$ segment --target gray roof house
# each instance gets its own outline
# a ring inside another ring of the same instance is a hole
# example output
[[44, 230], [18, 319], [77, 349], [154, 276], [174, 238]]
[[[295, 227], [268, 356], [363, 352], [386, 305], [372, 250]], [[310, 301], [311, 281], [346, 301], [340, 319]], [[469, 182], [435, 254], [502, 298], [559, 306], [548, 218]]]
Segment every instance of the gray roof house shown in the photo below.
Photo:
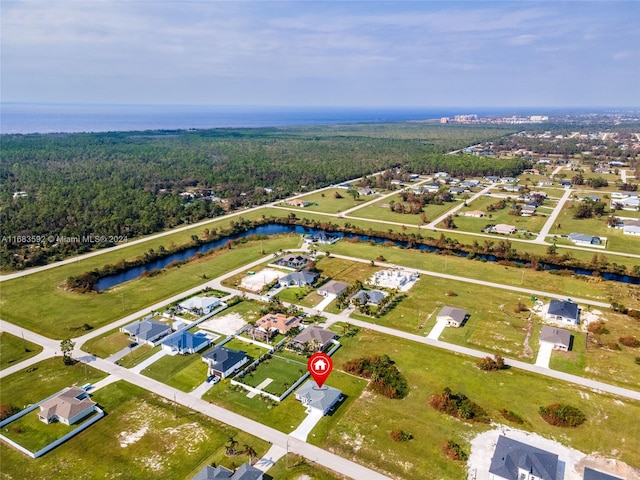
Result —
[[579, 245], [584, 245], [588, 246], [595, 245], [601, 245], [601, 238], [599, 237], [586, 234], [578, 233], [569, 233], [569, 240], [573, 242], [574, 244]]
[[586, 467], [585, 466], [583, 477], [584, 480], [623, 480], [622, 478], [611, 475]]
[[246, 352], [233, 350], [218, 346], [211, 351], [203, 355], [202, 354], [202, 359], [209, 367], [209, 374], [218, 376], [224, 378], [230, 375], [247, 362], [249, 361]]
[[547, 311], [544, 318], [549, 321], [558, 322], [574, 325], [579, 325], [579, 309], [577, 304], [567, 301], [551, 300]]
[[280, 278], [279, 283], [284, 286], [304, 286], [313, 284], [319, 277], [319, 275], [317, 272], [305, 271], [296, 271], [298, 272], [293, 272]]
[[543, 326], [540, 333], [540, 342], [544, 342], [553, 344], [553, 348], [556, 350], [568, 351], [570, 347], [571, 343], [571, 334], [569, 331], [550, 326]]
[[86, 391], [83, 389], [75, 387], [70, 387], [65, 391], [52, 398], [51, 398], [40, 404], [40, 411], [38, 414], [39, 419], [47, 424], [58, 421], [66, 425], [72, 425], [90, 414], [95, 410], [96, 403], [90, 399]]
[[378, 305], [385, 296], [383, 292], [376, 290], [360, 290], [355, 294], [351, 297], [350, 301], [355, 304], [362, 305], [369, 304], [374, 305]]
[[222, 466], [212, 467], [207, 465], [200, 470], [191, 480], [216, 480], [220, 479], [239, 480], [263, 480], [263, 472], [247, 463], [244, 463], [234, 471], [228, 469]]
[[318, 293], [323, 296], [327, 297], [331, 295], [332, 296], [338, 296], [349, 287], [349, 284], [342, 282], [332, 280], [327, 283], [318, 289]]
[[308, 380], [297, 390], [295, 396], [297, 400], [307, 407], [306, 413], [316, 412], [320, 412], [324, 415], [331, 409], [334, 404], [340, 400], [342, 396], [342, 392], [338, 389], [325, 385], [320, 389], [313, 380]]
[[532, 479], [541, 480], [556, 480], [558, 465], [558, 455], [531, 446], [500, 435], [491, 462], [489, 470], [489, 476], [490, 480], [528, 480]]
[[172, 331], [171, 327], [163, 323], [153, 320], [147, 319], [142, 321], [138, 321], [120, 328], [120, 331], [126, 333], [140, 343], [146, 343], [155, 346], [155, 341], [171, 333]]
[[460, 327], [464, 322], [467, 316], [466, 310], [453, 307], [449, 306], [445, 306], [440, 311], [437, 316], [437, 321], [443, 320], [447, 320], [447, 326]]
[[304, 349], [309, 342], [315, 342], [318, 347], [317, 351], [322, 351], [331, 341], [337, 337], [335, 333], [318, 326], [313, 325], [306, 328], [293, 338], [290, 343], [290, 347], [298, 349]]

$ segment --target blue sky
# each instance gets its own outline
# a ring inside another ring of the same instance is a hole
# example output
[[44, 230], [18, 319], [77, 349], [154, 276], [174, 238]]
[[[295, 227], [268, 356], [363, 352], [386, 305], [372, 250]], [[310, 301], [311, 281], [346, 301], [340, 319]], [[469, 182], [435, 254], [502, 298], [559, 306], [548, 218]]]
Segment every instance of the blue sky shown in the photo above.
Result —
[[313, 1], [194, 2], [188, 1], [13, 1], [1, 0], [1, 94], [3, 102], [37, 102], [131, 104], [322, 105], [385, 106], [640, 106], [640, 1], [437, 2]]

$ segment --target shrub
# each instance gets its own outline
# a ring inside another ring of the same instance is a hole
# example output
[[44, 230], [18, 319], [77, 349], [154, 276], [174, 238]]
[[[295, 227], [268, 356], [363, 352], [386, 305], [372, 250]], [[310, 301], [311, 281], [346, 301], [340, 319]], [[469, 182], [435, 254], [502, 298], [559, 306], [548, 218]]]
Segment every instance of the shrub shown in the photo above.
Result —
[[413, 439], [413, 435], [409, 433], [402, 430], [393, 430], [390, 435], [391, 435], [392, 439], [397, 442], [404, 442]]
[[631, 337], [622, 337], [618, 339], [619, 343], [625, 346], [633, 348], [638, 347], [640, 346], [640, 340], [639, 340], [634, 337], [630, 336]]
[[577, 427], [586, 421], [586, 416], [578, 408], [565, 404], [555, 403], [544, 407], [540, 407], [539, 412], [543, 419], [548, 423], [552, 425], [564, 427]]
[[490, 419], [485, 411], [478, 405], [473, 402], [465, 395], [461, 393], [454, 394], [447, 386], [441, 394], [436, 394], [431, 397], [429, 401], [432, 408], [455, 417], [483, 423], [489, 423]]
[[597, 334], [608, 334], [609, 332], [604, 323], [604, 322], [600, 321], [598, 322], [594, 322], [589, 324], [587, 328], [587, 329], [590, 333]]
[[494, 360], [490, 357], [485, 357], [477, 361], [476, 365], [482, 370], [489, 371], [500, 370], [504, 368], [504, 359], [499, 355], [495, 355]]
[[640, 365], [640, 357], [636, 357], [635, 359], [635, 363], [638, 365]]
[[0, 405], [0, 421], [4, 420], [19, 412], [20, 410], [19, 408], [13, 405], [7, 404], [2, 404], [4, 405]]
[[344, 366], [344, 371], [372, 380], [369, 387], [374, 391], [392, 399], [400, 399], [405, 397], [409, 392], [408, 384], [405, 378], [399, 371], [392, 360], [387, 355], [379, 356], [364, 357], [347, 362]]
[[459, 444], [456, 443], [451, 440], [442, 443], [441, 448], [446, 457], [452, 460], [461, 461], [465, 461], [468, 459], [468, 455], [463, 451]]
[[446, 292], [445, 295], [449, 297], [454, 297], [458, 295], [453, 291], [450, 290]]

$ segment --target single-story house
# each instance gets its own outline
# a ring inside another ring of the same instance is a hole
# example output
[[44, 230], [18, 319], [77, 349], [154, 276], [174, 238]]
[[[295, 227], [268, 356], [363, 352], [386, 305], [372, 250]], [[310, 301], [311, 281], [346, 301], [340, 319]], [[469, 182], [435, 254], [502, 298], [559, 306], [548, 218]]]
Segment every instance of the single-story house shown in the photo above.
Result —
[[219, 346], [202, 356], [202, 361], [208, 365], [208, 375], [215, 375], [221, 378], [226, 378], [237, 370], [243, 365], [249, 361], [246, 352], [229, 349]]
[[320, 288], [318, 291], [319, 294], [325, 297], [333, 296], [337, 297], [349, 287], [348, 283], [331, 280]]
[[596, 202], [600, 202], [601, 200], [602, 199], [598, 196], [594, 195], [584, 195], [586, 196], [581, 196], [577, 199], [580, 201], [591, 200], [589, 201]]
[[279, 283], [284, 286], [297, 286], [299, 287], [304, 286], [311, 285], [318, 279], [320, 275], [316, 272], [307, 271], [299, 271], [293, 272], [280, 278]]
[[554, 350], [568, 351], [571, 345], [571, 334], [569, 331], [550, 326], [543, 326], [540, 333], [540, 342], [551, 343]]
[[358, 190], [358, 194], [362, 196], [366, 196], [373, 195], [376, 193], [373, 189], [367, 187], [365, 188], [361, 188]]
[[319, 233], [304, 235], [303, 238], [304, 243], [308, 243], [310, 244], [314, 243], [325, 244], [332, 244], [338, 241], [340, 237], [336, 235], [329, 235], [324, 232], [319, 232]]
[[544, 181], [539, 181], [537, 185], [541, 187], [545, 186], [549, 186], [553, 185], [553, 182], [549, 180], [542, 180]]
[[568, 239], [577, 245], [583, 245], [587, 246], [596, 245], [600, 245], [601, 241], [600, 237], [592, 236], [587, 234], [577, 233], [570, 233]]
[[623, 234], [632, 235], [640, 235], [640, 222], [636, 221], [628, 221], [623, 224], [622, 231], [623, 229]]
[[499, 181], [501, 179], [497, 176], [485, 176], [484, 179], [492, 183], [495, 183]]
[[286, 201], [286, 204], [291, 206], [300, 207], [306, 207], [311, 204], [310, 203], [310, 202], [300, 199], [294, 199]]
[[454, 195], [459, 195], [465, 192], [463, 188], [455, 187], [451, 187], [448, 192]]
[[333, 406], [336, 403], [342, 398], [342, 392], [338, 389], [324, 385], [321, 389], [317, 386], [316, 382], [312, 380], [308, 380], [296, 391], [295, 398], [308, 408], [305, 413], [320, 412], [325, 416]]
[[478, 180], [465, 180], [459, 184], [459, 187], [464, 188], [470, 188], [477, 187], [480, 183], [480, 181]]
[[496, 445], [489, 469], [489, 480], [556, 480], [558, 468], [558, 455], [546, 451], [500, 435]]
[[514, 226], [509, 225], [505, 224], [498, 224], [494, 226], [493, 226], [491, 230], [492, 233], [503, 234], [512, 234], [516, 232], [516, 227]]
[[586, 467], [585, 467], [583, 475], [583, 480], [623, 480], [622, 478], [611, 475]]
[[523, 205], [521, 209], [521, 215], [525, 216], [526, 215], [530, 216], [536, 213], [536, 207], [532, 205]]
[[298, 327], [301, 322], [301, 318], [296, 316], [289, 316], [279, 313], [274, 314], [267, 314], [256, 321], [255, 325], [256, 329], [262, 330], [264, 332], [278, 332], [284, 334], [293, 328]]
[[389, 269], [387, 270], [382, 270], [375, 273], [368, 281], [370, 284], [391, 289], [400, 288], [407, 284], [409, 282], [417, 279], [419, 274], [411, 273], [401, 269]]
[[172, 335], [165, 339], [162, 343], [162, 349], [171, 353], [175, 353], [183, 355], [195, 353], [207, 347], [211, 342], [203, 333], [195, 334], [187, 331], [183, 331]]
[[146, 343], [154, 347], [156, 341], [172, 332], [171, 327], [163, 323], [150, 319], [146, 319], [141, 321], [137, 321], [133, 323], [120, 328], [120, 331], [126, 333], [138, 343]]
[[579, 325], [579, 309], [577, 304], [567, 301], [551, 300], [544, 318], [549, 321], [558, 322], [574, 325]]
[[348, 189], [354, 188], [354, 185], [348, 182], [344, 182], [346, 183], [342, 183], [335, 186], [338, 188], [345, 189], [349, 190]]
[[383, 292], [376, 290], [360, 290], [350, 298], [350, 302], [354, 304], [361, 305], [369, 304], [378, 306], [381, 300], [386, 296]]
[[449, 306], [445, 306], [440, 311], [437, 316], [437, 321], [443, 320], [447, 320], [447, 326], [460, 327], [464, 322], [467, 317], [467, 313], [466, 310], [453, 307]]
[[468, 211], [463, 214], [464, 216], [471, 217], [481, 218], [486, 216], [486, 213], [482, 211], [478, 210], [474, 210], [472, 211]]
[[230, 470], [223, 466], [214, 467], [207, 465], [200, 470], [191, 480], [217, 480], [221, 479], [230, 480], [263, 480], [264, 476], [263, 472], [247, 463], [244, 463], [234, 471]]
[[513, 185], [507, 184], [502, 187], [505, 191], [512, 192], [519, 192], [521, 189], [521, 187], [517, 185]]
[[435, 179], [436, 178], [445, 178], [449, 176], [450, 175], [446, 172], [438, 172], [434, 174]]
[[287, 255], [272, 262], [273, 264], [278, 266], [297, 270], [304, 268], [311, 259], [311, 258], [305, 255]]
[[195, 296], [179, 304], [180, 308], [198, 315], [204, 314], [208, 314], [216, 308], [221, 302], [216, 298]]
[[538, 169], [525, 169], [523, 172], [523, 174], [539, 175], [540, 173]]
[[434, 193], [436, 192], [440, 189], [441, 185], [442, 184], [436, 183], [428, 183], [421, 186], [421, 190], [424, 192], [425, 191], [430, 193]]
[[316, 345], [314, 351], [323, 351], [337, 336], [334, 332], [315, 325], [306, 328], [292, 339], [289, 345], [292, 348], [299, 350], [303, 350], [307, 347]]
[[501, 183], [506, 184], [511, 183], [515, 183], [519, 181], [516, 178], [512, 177], [502, 177], [500, 180]]
[[92, 413], [95, 409], [96, 403], [91, 400], [85, 390], [77, 387], [70, 387], [65, 391], [41, 404], [38, 416], [41, 421], [48, 424], [57, 421], [66, 425], [71, 425], [79, 421]]

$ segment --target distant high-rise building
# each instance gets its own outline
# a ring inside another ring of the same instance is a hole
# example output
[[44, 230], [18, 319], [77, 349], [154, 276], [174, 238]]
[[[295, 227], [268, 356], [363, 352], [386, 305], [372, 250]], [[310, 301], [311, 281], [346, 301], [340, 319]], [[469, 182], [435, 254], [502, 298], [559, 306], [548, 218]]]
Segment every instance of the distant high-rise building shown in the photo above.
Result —
[[534, 115], [530, 116], [530, 121], [535, 123], [539, 123], [548, 121], [549, 119], [549, 117], [547, 116], [537, 115]]

